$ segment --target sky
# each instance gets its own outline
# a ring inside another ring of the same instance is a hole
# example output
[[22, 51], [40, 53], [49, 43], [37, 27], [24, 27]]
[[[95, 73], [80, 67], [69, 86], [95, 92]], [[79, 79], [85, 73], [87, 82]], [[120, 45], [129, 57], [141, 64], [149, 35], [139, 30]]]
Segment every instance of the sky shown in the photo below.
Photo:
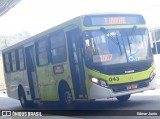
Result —
[[21, 0], [17, 5], [4, 15], [0, 18], [0, 34], [14, 34], [26, 31], [30, 33], [28, 34], [34, 35], [46, 30], [57, 25], [75, 17], [86, 14], [95, 13], [116, 13], [138, 13], [142, 14], [145, 18], [147, 23], [148, 28], [152, 28], [160, 26], [160, 13], [158, 17], [158, 13], [160, 12], [160, 0]]

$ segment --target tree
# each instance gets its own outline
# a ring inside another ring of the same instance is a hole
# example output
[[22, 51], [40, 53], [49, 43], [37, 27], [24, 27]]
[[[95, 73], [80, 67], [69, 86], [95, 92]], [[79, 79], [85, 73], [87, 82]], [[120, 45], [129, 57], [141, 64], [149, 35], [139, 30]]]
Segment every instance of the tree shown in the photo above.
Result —
[[0, 52], [4, 49], [12, 45], [24, 40], [30, 37], [29, 33], [26, 31], [23, 32], [15, 34], [7, 35], [0, 34]]

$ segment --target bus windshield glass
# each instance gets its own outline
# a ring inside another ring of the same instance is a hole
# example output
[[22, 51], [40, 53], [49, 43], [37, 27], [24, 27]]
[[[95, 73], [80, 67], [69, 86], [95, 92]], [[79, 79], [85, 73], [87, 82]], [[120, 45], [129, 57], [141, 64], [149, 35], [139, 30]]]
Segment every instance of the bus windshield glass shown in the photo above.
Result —
[[106, 65], [113, 64], [130, 62], [134, 62], [138, 61], [145, 60], [152, 58], [150, 47], [148, 34], [148, 30], [144, 28], [138, 28], [134, 27], [132, 28], [122, 29], [98, 30], [88, 31], [84, 33], [84, 35], [85, 55], [86, 62], [99, 65]]

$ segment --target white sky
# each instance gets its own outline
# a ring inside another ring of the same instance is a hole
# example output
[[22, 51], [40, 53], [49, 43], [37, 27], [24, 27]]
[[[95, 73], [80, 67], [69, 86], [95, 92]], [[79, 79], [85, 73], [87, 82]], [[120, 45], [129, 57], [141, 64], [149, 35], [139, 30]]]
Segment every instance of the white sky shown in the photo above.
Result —
[[160, 14], [158, 15], [160, 11], [160, 0], [21, 0], [21, 2], [17, 4], [17, 5], [4, 15], [0, 18], [0, 34], [15, 34], [20, 32], [27, 31], [32, 35], [33, 35], [48, 29], [72, 18], [80, 15], [93, 13], [97, 13], [118, 12], [137, 13], [141, 13], [146, 19], [148, 27], [151, 28], [155, 27], [160, 26]]

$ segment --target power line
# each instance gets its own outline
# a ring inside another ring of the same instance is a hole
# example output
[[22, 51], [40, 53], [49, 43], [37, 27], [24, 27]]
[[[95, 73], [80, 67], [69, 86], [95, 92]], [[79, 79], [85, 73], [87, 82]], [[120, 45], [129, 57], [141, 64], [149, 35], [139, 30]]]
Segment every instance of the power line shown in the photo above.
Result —
[[150, 9], [160, 6], [160, 3], [153, 5], [139, 10], [137, 11], [141, 11]]

